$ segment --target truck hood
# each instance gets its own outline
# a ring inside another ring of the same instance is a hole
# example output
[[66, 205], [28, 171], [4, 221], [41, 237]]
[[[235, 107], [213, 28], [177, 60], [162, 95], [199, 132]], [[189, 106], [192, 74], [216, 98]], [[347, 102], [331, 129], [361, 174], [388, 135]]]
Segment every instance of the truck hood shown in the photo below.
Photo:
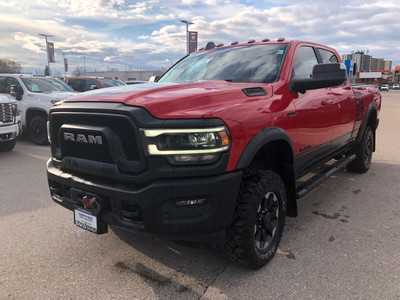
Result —
[[[66, 102], [119, 102], [127, 105], [144, 107], [154, 116], [160, 118], [200, 118], [206, 113], [224, 108], [239, 105], [247, 101], [253, 101], [266, 98], [272, 95], [272, 88], [270, 84], [250, 83], [234, 83], [223, 81], [208, 81], [206, 82], [184, 83], [185, 84], [171, 83], [149, 83], [108, 88], [87, 92], [69, 98]], [[266, 92], [267, 96], [247, 96], [243, 90], [245, 88], [262, 87]]]
[[46, 92], [40, 93], [32, 92], [28, 92], [27, 96], [30, 97], [35, 97], [36, 99], [43, 100], [60, 100], [60, 101], [75, 95], [77, 95], [77, 93], [73, 92]]

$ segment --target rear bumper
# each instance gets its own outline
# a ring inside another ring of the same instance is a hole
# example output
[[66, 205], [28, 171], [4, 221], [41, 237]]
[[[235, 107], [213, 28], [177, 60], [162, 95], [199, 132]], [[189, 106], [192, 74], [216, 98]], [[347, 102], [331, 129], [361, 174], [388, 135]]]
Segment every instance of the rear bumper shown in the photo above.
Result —
[[151, 234], [171, 239], [207, 241], [221, 238], [233, 219], [234, 210], [242, 176], [242, 171], [226, 173], [221, 175], [205, 177], [161, 179], [144, 186], [136, 186], [129, 184], [110, 185], [105, 181], [98, 181], [63, 172], [54, 166], [50, 158], [47, 163], [47, 174], [52, 200], [70, 210], [83, 206], [82, 196], [86, 195], [90, 197], [95, 195], [101, 207], [100, 211], [95, 213], [102, 222], [109, 225], [113, 225], [130, 230]]

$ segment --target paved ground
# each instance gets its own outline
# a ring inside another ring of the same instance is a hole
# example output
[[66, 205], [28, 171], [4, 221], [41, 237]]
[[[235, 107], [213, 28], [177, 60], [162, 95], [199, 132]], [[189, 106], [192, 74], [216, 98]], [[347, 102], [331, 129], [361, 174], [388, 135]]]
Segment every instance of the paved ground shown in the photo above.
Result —
[[188, 247], [170, 242], [115, 230], [100, 236], [85, 232], [74, 226], [72, 213], [53, 203], [48, 191], [44, 164], [49, 156], [49, 147], [38, 147], [21, 138], [12, 152], [0, 154], [0, 299], [400, 299], [400, 156], [400, 91], [385, 92], [377, 137], [377, 148], [370, 171], [362, 175], [341, 172], [299, 201], [299, 218], [293, 219], [289, 218], [278, 254], [268, 266], [256, 272], [227, 262], [211, 250]]

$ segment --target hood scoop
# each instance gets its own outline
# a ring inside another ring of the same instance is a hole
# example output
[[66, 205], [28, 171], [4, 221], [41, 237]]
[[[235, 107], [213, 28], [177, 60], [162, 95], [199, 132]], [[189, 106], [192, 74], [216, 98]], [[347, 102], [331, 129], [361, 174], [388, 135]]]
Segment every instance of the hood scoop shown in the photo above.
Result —
[[261, 87], [253, 87], [249, 88], [245, 88], [241, 90], [249, 97], [251, 97], [258, 96], [267, 95], [266, 91]]

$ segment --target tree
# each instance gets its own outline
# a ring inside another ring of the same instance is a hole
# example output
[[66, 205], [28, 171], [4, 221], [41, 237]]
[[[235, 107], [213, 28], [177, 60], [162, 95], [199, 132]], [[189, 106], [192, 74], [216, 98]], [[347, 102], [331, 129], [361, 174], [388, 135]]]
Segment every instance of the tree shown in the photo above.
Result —
[[44, 75], [46, 76], [50, 76], [50, 70], [48, 66], [46, 64], [44, 71]]
[[16, 62], [8, 59], [4, 59], [0, 58], [0, 73], [21, 73], [22, 71], [22, 69], [19, 63]]

